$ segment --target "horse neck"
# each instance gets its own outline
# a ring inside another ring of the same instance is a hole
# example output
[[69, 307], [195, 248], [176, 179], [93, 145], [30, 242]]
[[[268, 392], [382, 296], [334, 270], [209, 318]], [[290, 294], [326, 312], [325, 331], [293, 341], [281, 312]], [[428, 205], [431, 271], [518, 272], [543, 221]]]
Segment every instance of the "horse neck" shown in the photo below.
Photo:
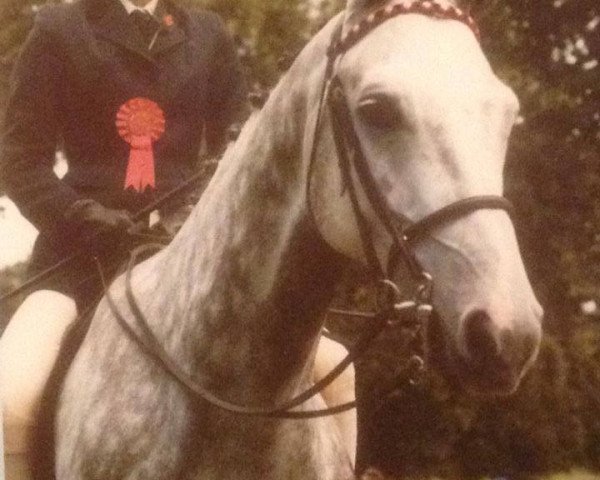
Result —
[[275, 90], [263, 110], [249, 121], [235, 146], [228, 151], [199, 203], [177, 237], [163, 253], [157, 278], [162, 288], [167, 289], [159, 306], [161, 329], [170, 330], [169, 336], [197, 372], [209, 372], [224, 395], [230, 389], [249, 398], [273, 400], [273, 394], [287, 396], [307, 371], [306, 363], [314, 349], [322, 321], [322, 313], [331, 298], [342, 261], [324, 243], [307, 215], [306, 192], [307, 162], [304, 158], [307, 117], [316, 108], [318, 83], [310, 74], [317, 64], [313, 55], [305, 53]]

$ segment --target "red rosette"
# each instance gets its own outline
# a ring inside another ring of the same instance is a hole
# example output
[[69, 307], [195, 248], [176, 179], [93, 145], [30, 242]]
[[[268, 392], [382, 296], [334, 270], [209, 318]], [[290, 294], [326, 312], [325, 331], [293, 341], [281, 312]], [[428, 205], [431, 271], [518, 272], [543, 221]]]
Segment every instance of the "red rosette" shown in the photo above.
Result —
[[147, 187], [155, 188], [155, 177], [153, 144], [161, 137], [165, 130], [165, 122], [164, 113], [157, 103], [149, 99], [137, 97], [129, 100], [121, 106], [117, 113], [116, 120], [116, 126], [119, 134], [131, 147], [124, 188], [131, 188], [142, 193]]

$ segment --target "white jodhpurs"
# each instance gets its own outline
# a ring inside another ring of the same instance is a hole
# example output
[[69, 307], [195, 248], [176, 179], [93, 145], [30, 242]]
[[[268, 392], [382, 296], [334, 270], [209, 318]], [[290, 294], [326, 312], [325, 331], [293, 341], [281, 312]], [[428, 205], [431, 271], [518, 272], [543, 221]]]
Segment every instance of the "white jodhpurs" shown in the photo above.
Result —
[[[345, 358], [348, 352], [341, 344], [322, 336], [316, 354], [313, 376], [315, 383], [323, 378]], [[355, 370], [351, 364], [334, 382], [322, 391], [322, 395], [327, 406], [332, 407], [355, 400]], [[355, 463], [357, 440], [357, 423], [356, 410], [351, 410], [334, 416], [342, 438], [354, 467]]]
[[6, 480], [24, 480], [30, 478], [27, 456], [29, 448], [29, 439], [35, 428], [35, 423], [41, 395], [55, 364], [65, 332], [78, 316], [74, 300], [60, 293], [51, 291], [39, 291], [30, 295], [23, 303], [12, 318], [0, 340], [0, 396], [2, 403], [4, 431]]

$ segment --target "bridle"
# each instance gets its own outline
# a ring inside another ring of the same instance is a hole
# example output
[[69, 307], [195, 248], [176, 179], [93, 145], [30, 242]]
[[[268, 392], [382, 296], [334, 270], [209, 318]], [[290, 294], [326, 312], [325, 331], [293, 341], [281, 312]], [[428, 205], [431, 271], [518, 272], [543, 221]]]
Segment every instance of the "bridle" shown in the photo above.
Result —
[[[466, 24], [478, 35], [477, 27], [471, 17], [457, 8], [430, 1], [417, 2], [395, 3], [374, 11], [343, 35], [341, 24], [333, 36], [328, 52], [328, 59], [320, 99], [309, 164], [307, 200], [310, 209], [310, 186], [311, 172], [315, 162], [325, 107], [329, 109], [333, 133], [341, 174], [351, 201], [365, 255], [379, 285], [378, 312], [368, 315], [370, 325], [351, 349], [346, 358], [321, 380], [303, 392], [277, 406], [266, 408], [245, 406], [225, 401], [196, 382], [172, 360], [151, 329], [133, 292], [131, 282], [132, 271], [139, 257], [163, 246], [149, 245], [140, 247], [132, 252], [126, 275], [126, 296], [138, 329], [132, 327], [120, 312], [110, 294], [106, 280], [102, 278], [108, 303], [115, 317], [124, 330], [145, 353], [152, 358], [190, 395], [229, 412], [248, 416], [293, 419], [305, 419], [337, 414], [355, 407], [356, 401], [330, 408], [308, 411], [293, 410], [318, 394], [329, 385], [353, 362], [364, 353], [373, 340], [390, 324], [399, 325], [413, 330], [415, 335], [419, 334], [432, 313], [431, 299], [433, 279], [421, 266], [412, 250], [413, 244], [439, 226], [479, 209], [500, 209], [511, 213], [512, 205], [502, 196], [476, 196], [457, 201], [415, 222], [399, 216], [393, 211], [379, 189], [370, 169], [352, 120], [351, 111], [345, 95], [342, 82], [335, 73], [335, 66], [346, 52], [380, 24], [401, 14], [418, 13], [430, 16], [461, 21]], [[372, 237], [371, 227], [359, 202], [358, 193], [359, 186], [393, 242], [386, 266], [379, 260]], [[400, 288], [389, 278], [400, 260], [406, 264], [417, 288], [414, 300], [402, 301]], [[424, 361], [419, 355], [413, 355], [404, 373], [405, 380], [411, 381], [423, 369]], [[353, 170], [358, 178], [358, 186], [353, 178]]]
[[[483, 209], [502, 209], [512, 216], [513, 206], [505, 197], [494, 195], [473, 196], [458, 200], [414, 222], [393, 210], [379, 188], [371, 170], [352, 118], [352, 114], [342, 82], [335, 71], [346, 52], [366, 37], [368, 33], [386, 21], [402, 14], [417, 13], [436, 18], [457, 20], [467, 25], [479, 39], [479, 31], [474, 20], [470, 15], [456, 7], [427, 0], [421, 1], [395, 2], [372, 12], [344, 33], [341, 26], [336, 30], [329, 49], [323, 84], [320, 97], [311, 153], [307, 195], [313, 223], [318, 224], [310, 205], [312, 170], [317, 157], [317, 146], [325, 111], [329, 112], [334, 142], [344, 187], [343, 191], [348, 193], [358, 227], [362, 248], [369, 267], [384, 290], [390, 293], [388, 310], [398, 312], [398, 305], [409, 307], [415, 312], [416, 328], [420, 329], [434, 310], [431, 305], [433, 278], [421, 265], [413, 251], [414, 245], [435, 229], [475, 211]], [[365, 195], [369, 205], [392, 241], [386, 264], [379, 259], [372, 236], [372, 228], [359, 200], [359, 187]], [[414, 282], [416, 295], [412, 302], [395, 303], [400, 301], [400, 290], [390, 278], [401, 260], [405, 264]]]
[[[426, 0], [393, 3], [372, 12], [343, 34], [342, 26], [338, 26], [327, 53], [327, 63], [319, 101], [309, 165], [309, 176], [307, 184], [307, 196], [310, 214], [315, 225], [319, 228], [311, 203], [311, 174], [317, 158], [317, 147], [325, 112], [328, 111], [343, 185], [343, 191], [348, 193], [356, 222], [364, 255], [380, 289], [378, 296], [384, 303], [379, 305], [379, 313], [388, 312], [388, 322], [400, 324], [411, 329], [414, 336], [421, 335], [433, 312], [432, 302], [433, 278], [422, 266], [415, 255], [413, 247], [430, 233], [441, 227], [475, 211], [485, 209], [504, 210], [512, 217], [513, 206], [506, 198], [496, 195], [485, 195], [463, 198], [429, 214], [417, 221], [413, 221], [393, 210], [379, 188], [373, 175], [352, 118], [352, 112], [345, 94], [343, 83], [335, 71], [346, 52], [357, 44], [370, 32], [386, 21], [402, 14], [417, 13], [436, 18], [457, 20], [467, 25], [479, 40], [479, 31], [475, 22], [469, 14], [453, 6]], [[386, 263], [380, 260], [374, 243], [372, 227], [359, 200], [359, 187], [364, 194], [370, 207], [392, 241]], [[403, 301], [400, 288], [390, 279], [401, 261], [406, 266], [415, 287], [413, 300]], [[414, 354], [408, 364], [418, 368], [407, 368], [410, 383], [424, 370], [424, 359], [418, 354]]]

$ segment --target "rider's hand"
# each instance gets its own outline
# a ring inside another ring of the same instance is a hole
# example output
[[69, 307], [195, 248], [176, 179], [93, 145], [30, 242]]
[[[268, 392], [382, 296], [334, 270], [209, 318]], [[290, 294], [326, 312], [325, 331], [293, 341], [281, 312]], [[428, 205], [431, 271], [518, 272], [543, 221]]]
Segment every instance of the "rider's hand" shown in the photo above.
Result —
[[88, 199], [76, 201], [67, 211], [65, 215], [66, 220], [80, 230], [84, 240], [90, 239], [94, 239], [103, 244], [110, 243], [117, 243], [125, 239], [128, 232], [134, 230], [136, 226], [130, 213], [125, 210], [120, 210], [107, 208], [94, 200]]

